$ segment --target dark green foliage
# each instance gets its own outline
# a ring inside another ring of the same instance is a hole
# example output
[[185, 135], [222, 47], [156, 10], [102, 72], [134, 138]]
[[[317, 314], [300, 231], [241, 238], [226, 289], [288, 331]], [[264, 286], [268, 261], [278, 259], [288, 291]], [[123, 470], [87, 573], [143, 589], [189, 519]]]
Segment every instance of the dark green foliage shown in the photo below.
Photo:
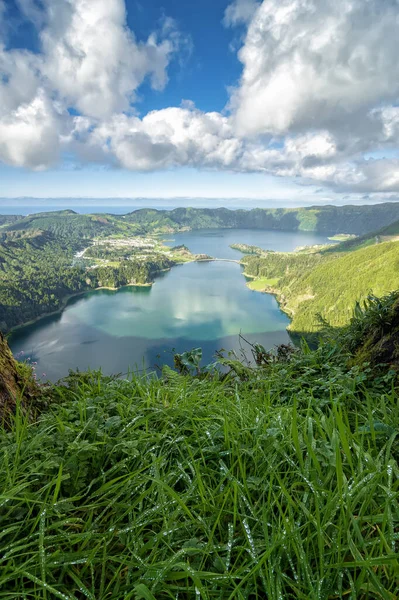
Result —
[[135, 260], [125, 261], [114, 267], [110, 266], [99, 267], [94, 270], [90, 271], [90, 276], [94, 278], [96, 287], [106, 287], [117, 288], [125, 285], [134, 284], [146, 284], [152, 282], [156, 274], [163, 270], [170, 268], [175, 263], [166, 257], [159, 256], [152, 258], [148, 258], [144, 260]]
[[70, 244], [84, 245], [86, 241], [98, 237], [104, 237], [112, 235], [130, 233], [133, 235], [138, 233], [138, 228], [126, 223], [121, 217], [117, 217], [110, 215], [92, 215], [78, 214], [71, 210], [65, 210], [46, 213], [40, 213], [23, 218], [16, 223], [7, 227], [6, 230], [39, 230], [51, 232], [55, 237], [69, 240]]
[[268, 279], [272, 279], [285, 277], [288, 279], [292, 279], [301, 275], [308, 270], [313, 268], [324, 260], [327, 260], [319, 253], [291, 253], [269, 252], [259, 256], [251, 255], [245, 257], [242, 261], [245, 268], [245, 273], [255, 277], [263, 277]]
[[399, 369], [399, 292], [395, 291], [382, 298], [371, 295], [366, 298], [364, 302], [356, 304], [353, 317], [349, 325], [337, 334], [329, 330], [329, 333], [336, 337], [338, 336], [341, 346], [353, 355], [353, 364], [370, 363], [374, 369], [378, 369], [381, 365], [389, 364], [394, 369]]
[[[399, 585], [398, 535], [399, 499], [399, 407], [393, 372], [372, 373], [368, 367], [349, 366], [348, 330], [342, 347], [338, 337], [313, 351], [305, 345], [298, 351], [283, 351], [262, 361], [262, 368], [252, 369], [244, 364], [242, 375], [233, 368], [228, 376], [219, 376], [215, 370], [192, 377], [165, 368], [162, 380], [149, 375], [122, 380], [95, 373], [74, 373], [53, 390], [54, 404], [34, 425], [17, 410], [11, 431], [0, 431], [0, 594], [6, 598], [131, 599], [221, 599], [313, 600], [324, 599], [393, 600]], [[199, 349], [182, 356], [190, 370], [198, 371]], [[378, 309], [374, 306], [356, 318], [375, 323]], [[380, 308], [384, 310], [392, 300], [385, 299]]]
[[0, 215], [0, 228], [15, 223], [19, 220], [23, 218], [22, 216], [14, 215]]
[[52, 233], [32, 230], [0, 233], [0, 330], [6, 331], [12, 327], [62, 307], [64, 298], [69, 295], [89, 288], [83, 271], [77, 267], [71, 267], [74, 249], [74, 245], [63, 238], [56, 239]]

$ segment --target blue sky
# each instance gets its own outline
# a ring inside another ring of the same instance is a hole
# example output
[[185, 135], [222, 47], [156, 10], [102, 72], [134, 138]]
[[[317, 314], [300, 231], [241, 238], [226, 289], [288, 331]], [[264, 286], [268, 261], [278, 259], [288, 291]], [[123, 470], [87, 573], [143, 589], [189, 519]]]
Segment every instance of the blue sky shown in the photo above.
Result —
[[0, 197], [172, 197], [236, 198], [294, 204], [398, 200], [399, 194], [399, 72], [397, 57], [399, 33], [399, 3], [395, 0], [369, 0], [366, 11], [363, 0], [309, 0], [308, 4], [290, 0], [203, 0], [199, 2], [163, 0], [0, 0]]

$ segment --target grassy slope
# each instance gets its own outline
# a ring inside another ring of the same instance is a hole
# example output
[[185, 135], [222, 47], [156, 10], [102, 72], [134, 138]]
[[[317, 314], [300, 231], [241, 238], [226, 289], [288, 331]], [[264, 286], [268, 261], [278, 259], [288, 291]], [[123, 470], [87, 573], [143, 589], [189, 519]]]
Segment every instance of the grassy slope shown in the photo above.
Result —
[[245, 380], [194, 379], [167, 371], [163, 380], [134, 377], [129, 381], [113, 380], [85, 373], [54, 391], [60, 400], [35, 424], [30, 424], [17, 412], [13, 430], [0, 432], [0, 588], [2, 597], [93, 599], [249, 599], [256, 598], [317, 600], [323, 598], [394, 599], [399, 581], [398, 539], [399, 449], [396, 433], [399, 423], [399, 406], [390, 375], [382, 376], [355, 368], [349, 371], [344, 352], [335, 345], [324, 344], [316, 351], [303, 350], [286, 361], [273, 363], [261, 370], [246, 372]]
[[293, 318], [289, 330], [298, 333], [307, 333], [319, 331], [321, 326], [318, 314], [334, 326], [342, 326], [350, 321], [355, 303], [364, 301], [370, 293], [380, 296], [399, 288], [399, 243], [395, 241], [380, 241], [394, 235], [399, 229], [398, 223], [373, 235], [345, 242], [333, 248], [314, 253], [273, 253], [266, 255], [244, 257], [243, 262], [247, 274], [257, 278], [248, 285], [253, 289], [262, 290], [271, 290], [278, 294], [283, 309]]
[[340, 244], [334, 248], [327, 249], [326, 253], [337, 251], [344, 252], [358, 250], [356, 249], [372, 246], [399, 236], [399, 221], [395, 221], [387, 226], [381, 228], [381, 229], [365, 234], [353, 239], [350, 239]]
[[249, 281], [247, 284], [248, 288], [255, 291], [263, 291], [268, 287], [275, 287], [278, 283], [278, 279], [276, 278], [257, 278], [257, 279], [253, 281]]
[[285, 298], [284, 305], [293, 316], [293, 321], [290, 327], [293, 331], [313, 331], [319, 328], [316, 316], [319, 312], [332, 326], [341, 326], [350, 320], [355, 302], [365, 300], [370, 293], [380, 296], [399, 288], [399, 244], [395, 242], [386, 242], [374, 246], [361, 248], [354, 252], [350, 252], [338, 257], [332, 256], [331, 260], [321, 262], [308, 272], [292, 279], [288, 276], [279, 281], [278, 287]]

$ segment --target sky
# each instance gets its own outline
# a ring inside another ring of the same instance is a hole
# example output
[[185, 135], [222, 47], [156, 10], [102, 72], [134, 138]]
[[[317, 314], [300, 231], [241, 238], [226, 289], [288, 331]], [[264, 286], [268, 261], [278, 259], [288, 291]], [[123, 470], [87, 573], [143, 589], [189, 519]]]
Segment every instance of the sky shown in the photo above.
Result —
[[252, 202], [259, 200], [276, 205], [399, 201], [399, 0], [125, 0], [0, 0], [0, 198], [208, 198], [211, 204], [218, 198]]

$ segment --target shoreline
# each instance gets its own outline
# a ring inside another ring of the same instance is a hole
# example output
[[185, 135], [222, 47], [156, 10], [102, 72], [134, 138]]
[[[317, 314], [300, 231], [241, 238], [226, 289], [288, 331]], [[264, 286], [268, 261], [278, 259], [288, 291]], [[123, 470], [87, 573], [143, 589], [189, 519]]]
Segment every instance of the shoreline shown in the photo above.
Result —
[[[128, 284], [116, 287], [103, 286], [80, 291], [69, 294], [60, 301], [60, 305], [57, 309], [43, 314], [13, 327], [3, 335], [10, 337], [15, 333], [24, 328], [32, 325], [47, 317], [55, 316], [63, 312], [66, 308], [69, 302], [74, 298], [85, 295], [92, 292], [104, 290], [113, 291], [118, 291], [124, 288], [131, 287], [152, 287], [156, 281], [146, 283]], [[180, 266], [186, 264], [197, 262], [214, 262], [218, 261], [225, 262], [231, 262], [244, 267], [240, 260], [228, 259], [223, 259], [212, 257], [193, 259], [188, 260], [181, 263], [177, 263], [172, 266]], [[272, 294], [276, 299], [280, 310], [292, 321], [292, 315], [288, 314], [283, 308], [277, 291], [271, 289], [270, 291], [266, 290], [253, 290], [262, 293]], [[240, 274], [249, 279], [255, 280], [256, 276], [248, 275], [244, 271]], [[159, 273], [170, 271], [172, 267], [156, 272]], [[286, 330], [290, 333], [289, 324]]]
[[149, 282], [151, 283], [137, 284], [127, 284], [116, 288], [103, 286], [73, 293], [66, 296], [59, 302], [61, 302], [60, 307], [53, 311], [47, 312], [21, 324], [14, 326], [4, 334], [7, 338], [8, 337], [25, 327], [33, 325], [42, 319], [53, 316], [63, 312], [67, 306], [70, 300], [76, 297], [83, 296], [89, 293], [102, 290], [117, 291], [127, 287], [152, 287], [155, 282]]
[[[47, 317], [54, 316], [63, 312], [67, 306], [70, 300], [76, 297], [83, 296], [91, 292], [103, 290], [118, 291], [127, 287], [151, 287], [155, 284], [155, 280], [151, 282], [145, 283], [126, 284], [118, 287], [103, 286], [95, 288], [91, 288], [69, 294], [60, 300], [60, 306], [55, 310], [41, 314], [36, 317], [9, 329], [9, 330], [3, 334], [8, 337], [25, 327], [32, 325]], [[172, 266], [178, 266], [189, 263], [201, 261], [194, 259], [193, 260], [189, 260], [182, 263], [176, 263]], [[169, 271], [173, 267], [170, 267], [156, 272], [156, 274]], [[219, 260], [212, 258], [210, 259], [202, 259], [205, 260]]]
[[[289, 312], [284, 307], [282, 295], [280, 291], [270, 286], [269, 288], [265, 288], [261, 290], [256, 290], [254, 289], [250, 291], [257, 293], [273, 295], [277, 302], [279, 310], [289, 318], [290, 322], [286, 329], [288, 333], [293, 335], [297, 335], [297, 333], [290, 329], [294, 316], [293, 313]], [[258, 279], [256, 276], [248, 275], [243, 271], [242, 275], [247, 278], [249, 278], [255, 281]], [[248, 285], [247, 281], [246, 286], [250, 289]]]

